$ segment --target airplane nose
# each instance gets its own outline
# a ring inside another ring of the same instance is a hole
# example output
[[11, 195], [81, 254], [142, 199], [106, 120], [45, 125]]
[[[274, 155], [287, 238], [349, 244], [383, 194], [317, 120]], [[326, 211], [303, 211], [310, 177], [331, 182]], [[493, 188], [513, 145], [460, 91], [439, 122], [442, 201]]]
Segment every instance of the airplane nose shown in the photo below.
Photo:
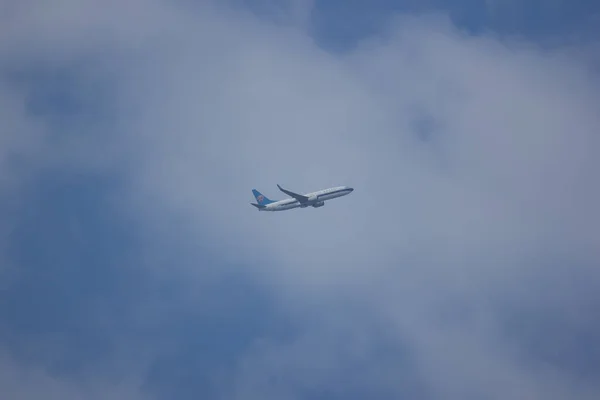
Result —
[[354, 189], [350, 187], [347, 189], [351, 192], [353, 192]]

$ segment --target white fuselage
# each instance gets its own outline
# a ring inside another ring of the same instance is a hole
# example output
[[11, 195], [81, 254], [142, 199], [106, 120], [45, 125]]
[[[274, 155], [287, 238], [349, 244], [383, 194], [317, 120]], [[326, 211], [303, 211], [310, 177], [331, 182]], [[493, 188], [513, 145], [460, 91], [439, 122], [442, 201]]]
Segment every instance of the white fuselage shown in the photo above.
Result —
[[303, 195], [309, 198], [308, 202], [302, 204], [299, 200], [292, 198], [281, 200], [269, 204], [260, 211], [282, 211], [300, 207], [303, 208], [311, 206], [316, 208], [323, 206], [325, 201], [344, 196], [352, 192], [354, 189], [347, 186], [339, 186], [305, 194]]

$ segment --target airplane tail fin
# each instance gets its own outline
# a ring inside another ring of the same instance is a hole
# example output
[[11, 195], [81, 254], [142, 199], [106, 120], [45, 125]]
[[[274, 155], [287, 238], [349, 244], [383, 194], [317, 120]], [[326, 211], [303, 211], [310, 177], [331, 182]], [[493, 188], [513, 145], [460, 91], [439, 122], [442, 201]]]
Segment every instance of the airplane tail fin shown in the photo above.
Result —
[[268, 204], [275, 202], [273, 201], [268, 198], [255, 189], [252, 189], [252, 191], [256, 200], [258, 204], [259, 208], [262, 208]]

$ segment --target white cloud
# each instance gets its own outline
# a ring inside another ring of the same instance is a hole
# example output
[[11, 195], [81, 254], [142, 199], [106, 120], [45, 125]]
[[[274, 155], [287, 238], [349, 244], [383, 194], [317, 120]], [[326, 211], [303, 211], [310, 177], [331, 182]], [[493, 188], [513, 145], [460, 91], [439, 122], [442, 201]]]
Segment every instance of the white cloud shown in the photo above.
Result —
[[[502, 309], [519, 303], [565, 324], [564, 332], [598, 329], [581, 323], [595, 316], [583, 306], [599, 302], [579, 287], [564, 284], [564, 279], [576, 274], [597, 290], [598, 273], [586, 266], [599, 264], [600, 215], [595, 210], [600, 197], [595, 175], [598, 170], [598, 76], [589, 73], [584, 58], [569, 57], [570, 49], [546, 51], [524, 43], [502, 43], [490, 37], [473, 38], [460, 34], [441, 18], [398, 18], [385, 36], [366, 41], [350, 54], [333, 55], [318, 49], [302, 30], [269, 25], [247, 14], [155, 3], [128, 3], [127, 8], [99, 7], [90, 2], [65, 2], [51, 14], [34, 7], [20, 8], [12, 25], [3, 29], [1, 52], [18, 60], [50, 60], [57, 67], [90, 54], [118, 86], [116, 133], [103, 158], [114, 157], [123, 175], [130, 179], [130, 211], [146, 220], [148, 231], [178, 237], [179, 233], [158, 228], [166, 213], [184, 216], [190, 230], [178, 239], [193, 242], [197, 231], [210, 230], [224, 258], [243, 262], [244, 268], [270, 284], [287, 312], [301, 319], [308, 312], [319, 316], [302, 327], [308, 338], [279, 349], [274, 343], [240, 358], [239, 375], [231, 377], [240, 397], [294, 394], [293, 387], [262, 385], [267, 373], [294, 374], [320, 367], [308, 381], [328, 385], [326, 377], [335, 374], [351, 345], [340, 344], [342, 356], [319, 341], [322, 333], [342, 330], [334, 317], [352, 303], [390, 330], [388, 336], [412, 347], [418, 379], [435, 398], [502, 397], [593, 398], [600, 390], [594, 381], [576, 381], [577, 373], [527, 355], [521, 343], [507, 334]], [[248, 203], [254, 186], [270, 197], [278, 197], [276, 182], [300, 192], [343, 183], [355, 187], [355, 193], [321, 208], [277, 214], [257, 213]], [[411, 127], [422, 114], [436, 121], [430, 139], [423, 142]], [[170, 272], [200, 280], [207, 270], [188, 271], [169, 266]], [[367, 330], [365, 343], [379, 340]], [[381, 375], [399, 373], [393, 365]], [[364, 369], [378, 364], [368, 357]], [[388, 380], [389, 390], [403, 390]]]

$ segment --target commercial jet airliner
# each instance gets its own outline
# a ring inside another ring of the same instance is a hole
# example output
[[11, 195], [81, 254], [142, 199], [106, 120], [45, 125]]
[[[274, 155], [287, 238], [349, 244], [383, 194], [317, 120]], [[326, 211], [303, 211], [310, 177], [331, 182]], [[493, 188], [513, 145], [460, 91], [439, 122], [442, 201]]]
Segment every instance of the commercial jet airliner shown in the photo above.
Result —
[[342, 186], [320, 190], [315, 192], [304, 194], [298, 194], [282, 188], [280, 185], [277, 185], [282, 192], [292, 197], [291, 199], [287, 199], [275, 201], [269, 199], [255, 189], [251, 189], [256, 199], [257, 203], [250, 203], [260, 211], [282, 211], [300, 207], [301, 208], [305, 208], [310, 206], [317, 208], [323, 206], [326, 200], [328, 200], [347, 195], [355, 189], [346, 186]]

